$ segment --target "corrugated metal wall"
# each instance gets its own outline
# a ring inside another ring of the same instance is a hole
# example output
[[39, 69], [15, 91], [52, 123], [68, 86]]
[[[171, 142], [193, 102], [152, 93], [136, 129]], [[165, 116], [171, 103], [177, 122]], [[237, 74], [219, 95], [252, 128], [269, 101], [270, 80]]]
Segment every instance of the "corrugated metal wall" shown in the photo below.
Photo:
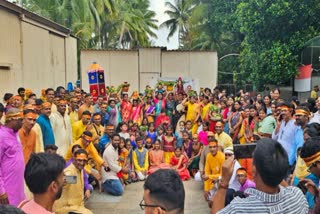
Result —
[[125, 51], [103, 50], [81, 50], [81, 74], [82, 86], [84, 90], [88, 91], [89, 87], [87, 73], [88, 68], [92, 62], [97, 62], [105, 69], [106, 85], [112, 85], [116, 86], [124, 81], [128, 81], [131, 84], [130, 91], [137, 90], [143, 91], [146, 85], [151, 84], [159, 77], [175, 77], [173, 78], [184, 77], [193, 78], [195, 81], [195, 90], [199, 90], [199, 87], [203, 87], [208, 86], [212, 88], [216, 86], [217, 82], [217, 62], [218, 60], [216, 52], [208, 52], [166, 51], [162, 51], [161, 48], [145, 48], [138, 51]]
[[138, 51], [118, 51], [86, 50], [82, 50], [80, 60], [81, 58], [81, 81], [82, 87], [85, 91], [89, 92], [89, 86], [88, 77], [87, 73], [88, 69], [93, 62], [97, 62], [105, 71], [105, 80], [106, 86], [110, 85], [117, 86], [126, 81], [131, 84], [130, 89], [135, 89], [136, 91], [139, 87], [139, 80], [138, 69], [139, 71], [138, 62]]
[[18, 87], [22, 87], [29, 88], [40, 97], [40, 93], [42, 88], [62, 86], [66, 86], [66, 83], [70, 81], [74, 83], [77, 79], [77, 43], [76, 39], [67, 35], [57, 34], [55, 30], [51, 30], [47, 27], [36, 23], [34, 20], [29, 20], [26, 18], [19, 18], [17, 14], [14, 14], [0, 8], [0, 26], [4, 29], [0, 31], [0, 64], [12, 64], [11, 68], [7, 70], [0, 69], [0, 97], [3, 97], [4, 93], [8, 92], [16, 94]]
[[6, 65], [10, 66], [10, 70], [0, 68], [0, 98], [2, 98], [5, 91], [9, 91], [17, 93], [17, 86], [22, 80], [22, 75], [21, 68], [22, 64], [21, 60], [20, 29], [20, 23], [16, 15], [6, 12], [0, 10], [0, 24], [1, 28], [0, 33], [0, 65]]

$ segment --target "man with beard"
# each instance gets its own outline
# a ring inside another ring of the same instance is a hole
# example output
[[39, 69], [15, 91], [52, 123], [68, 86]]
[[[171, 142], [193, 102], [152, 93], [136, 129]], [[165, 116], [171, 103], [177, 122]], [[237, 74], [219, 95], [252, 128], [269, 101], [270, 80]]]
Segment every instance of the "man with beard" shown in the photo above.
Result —
[[309, 109], [307, 107], [303, 106], [298, 106], [295, 111], [296, 125], [298, 126], [294, 135], [294, 142], [293, 147], [291, 153], [288, 153], [289, 157], [289, 159], [293, 159], [296, 160], [297, 154], [297, 150], [301, 147], [303, 146], [304, 140], [304, 130], [309, 121], [310, 113]]
[[105, 147], [110, 141], [110, 140], [113, 135], [115, 131], [115, 126], [113, 124], [109, 124], [108, 126], [107, 124], [104, 130], [104, 135], [100, 138], [99, 143], [99, 145], [100, 153], [103, 154]]
[[51, 144], [55, 144], [55, 140], [54, 135], [50, 121], [49, 116], [51, 115], [52, 111], [52, 107], [51, 103], [47, 102], [46, 102], [41, 105], [41, 113], [37, 119], [37, 123], [38, 123], [41, 129], [42, 133], [43, 140], [44, 146]]
[[65, 182], [65, 178], [63, 170], [65, 165], [65, 161], [61, 156], [54, 154], [39, 153], [37, 154], [32, 154], [29, 161], [26, 166], [26, 169], [24, 175], [25, 180], [28, 187], [35, 197], [31, 200], [22, 202], [19, 206], [26, 214], [40, 213], [43, 214], [53, 214], [53, 205], [55, 201], [61, 197], [63, 186]]
[[6, 118], [5, 125], [0, 127], [0, 204], [8, 204], [16, 206], [25, 199], [23, 175], [25, 168], [22, 146], [18, 139], [18, 130], [22, 127], [23, 113], [18, 109], [14, 108], [10, 108], [6, 114]]
[[56, 145], [59, 149], [57, 151], [59, 155], [64, 156], [68, 150], [68, 149], [72, 142], [72, 131], [70, 119], [69, 115], [66, 113], [67, 101], [61, 99], [58, 103], [57, 108], [57, 112], [50, 115], [50, 120], [52, 127], [54, 135]]
[[[74, 213], [91, 214], [92, 212], [84, 207], [84, 199], [86, 199], [84, 192], [84, 178], [83, 180], [84, 172], [84, 167], [87, 162], [88, 158], [88, 153], [84, 149], [80, 149], [75, 151], [73, 155], [73, 161], [66, 169], [65, 167], [64, 173], [66, 177], [66, 183], [63, 187], [61, 198], [55, 202], [54, 206], [54, 210], [56, 214], [70, 213]], [[74, 182], [68, 180], [72, 178]]]

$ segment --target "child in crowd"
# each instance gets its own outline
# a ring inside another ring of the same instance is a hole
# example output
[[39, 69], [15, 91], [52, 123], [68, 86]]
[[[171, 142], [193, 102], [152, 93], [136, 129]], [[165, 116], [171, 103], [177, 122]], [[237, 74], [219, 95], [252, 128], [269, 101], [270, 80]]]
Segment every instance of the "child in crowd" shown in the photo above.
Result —
[[185, 130], [189, 133], [190, 136], [192, 136], [192, 127], [193, 125], [191, 121], [189, 120], [187, 121], [186, 122]]
[[[119, 146], [118, 150], [119, 158], [118, 160], [120, 168], [121, 167], [128, 166], [128, 162], [127, 160], [129, 153], [129, 152], [125, 147], [125, 139], [121, 137]], [[117, 175], [121, 181], [122, 184], [124, 185], [128, 183], [128, 173], [124, 173], [120, 171], [120, 172], [117, 173]]]
[[203, 130], [198, 133], [199, 140], [202, 144], [206, 146], [207, 144], [208, 146], [208, 141], [207, 137], [209, 129], [209, 122], [203, 122], [203, 125], [202, 126]]
[[140, 130], [143, 134], [144, 136], [145, 134], [148, 129], [148, 124], [149, 126], [148, 120], [145, 116], [142, 121], [142, 123], [140, 127]]
[[128, 132], [128, 127], [127, 123], [123, 122], [119, 124], [120, 130], [119, 135], [125, 139], [129, 139], [130, 138], [130, 134]]
[[156, 170], [161, 169], [170, 168], [170, 165], [165, 163], [164, 160], [164, 154], [163, 149], [162, 151], [160, 147], [161, 143], [159, 140], [156, 140], [154, 144], [153, 150], [149, 151], [149, 156], [150, 166], [148, 172], [149, 175], [156, 171]]
[[134, 165], [132, 160], [133, 148], [131, 144], [131, 140], [130, 139], [126, 139], [125, 143], [125, 147], [128, 151], [128, 155], [127, 160], [129, 172], [128, 173], [129, 177], [128, 179], [128, 183], [135, 182], [137, 179], [134, 168]]
[[174, 156], [172, 156], [170, 163], [172, 165], [172, 169], [176, 170], [182, 180], [188, 180], [190, 179], [190, 175], [188, 170], [187, 169], [187, 159], [184, 154], [183, 156], [183, 152], [181, 148], [181, 147], [176, 147], [174, 151]]
[[150, 123], [149, 126], [148, 130], [146, 134], [147, 139], [148, 138], [151, 138], [152, 142], [152, 144], [154, 144], [157, 138], [157, 132], [156, 134], [154, 123]]
[[153, 149], [153, 146], [151, 138], [146, 138], [145, 143], [145, 148], [149, 151]]
[[171, 158], [174, 154], [174, 149], [176, 146], [176, 139], [173, 134], [173, 130], [172, 126], [168, 126], [166, 132], [165, 131], [165, 135], [162, 136], [162, 147], [164, 151], [164, 159], [165, 163], [170, 163]]
[[157, 127], [157, 139], [161, 141], [162, 141], [162, 138], [164, 134], [164, 130], [162, 126], [158, 126], [160, 127]]
[[133, 152], [133, 156], [132, 156], [135, 169], [135, 171], [139, 180], [142, 181], [146, 179], [149, 166], [149, 158], [148, 151], [147, 149], [143, 147], [143, 140], [141, 137], [137, 137], [136, 140], [137, 147]]

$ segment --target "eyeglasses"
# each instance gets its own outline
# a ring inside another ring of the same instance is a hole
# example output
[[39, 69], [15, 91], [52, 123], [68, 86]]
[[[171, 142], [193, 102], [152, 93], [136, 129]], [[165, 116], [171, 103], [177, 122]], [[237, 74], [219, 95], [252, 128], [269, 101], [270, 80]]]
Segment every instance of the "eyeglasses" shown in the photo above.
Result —
[[144, 199], [142, 199], [139, 205], [142, 211], [143, 209], [144, 211], [145, 207], [160, 207], [162, 210], [167, 211], [165, 208], [159, 205], [151, 204], [146, 204], [144, 203]]
[[317, 161], [313, 163], [308, 167], [307, 171], [310, 173], [311, 173], [311, 169], [314, 167], [316, 167], [319, 162], [320, 161]]

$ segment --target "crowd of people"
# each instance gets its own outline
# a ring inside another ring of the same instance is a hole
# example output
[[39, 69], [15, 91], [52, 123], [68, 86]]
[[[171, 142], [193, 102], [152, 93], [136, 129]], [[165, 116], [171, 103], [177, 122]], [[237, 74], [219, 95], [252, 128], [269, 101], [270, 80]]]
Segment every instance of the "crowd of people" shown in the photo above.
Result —
[[[318, 210], [317, 202], [320, 170], [320, 98], [312, 92], [313, 97], [301, 103], [294, 97], [289, 100], [282, 100], [278, 87], [265, 95], [240, 91], [234, 95], [217, 86], [212, 91], [208, 88], [201, 88], [199, 94], [190, 87], [183, 89], [180, 78], [172, 91], [167, 91], [161, 83], [154, 89], [148, 86], [143, 93], [134, 92], [131, 97], [126, 91], [113, 92], [109, 91], [106, 97], [94, 97], [79, 88], [69, 91], [60, 86], [55, 89], [47, 88], [39, 97], [29, 89], [19, 88], [17, 96], [7, 92], [4, 96], [4, 105], [0, 103], [0, 116], [2, 123], [0, 127], [0, 204], [9, 204], [20, 208], [28, 214], [37, 209], [43, 213], [92, 213], [84, 205], [84, 199], [90, 198], [93, 188], [118, 197], [123, 194], [126, 186], [133, 182], [144, 181], [151, 175], [161, 169], [171, 169], [184, 181], [192, 178], [203, 183], [204, 198], [214, 213], [237, 213], [239, 207], [249, 213], [298, 213], [306, 213]], [[257, 144], [253, 157], [234, 159], [234, 145]], [[41, 204], [44, 198], [53, 203]], [[159, 207], [163, 210], [171, 210], [167, 207]], [[290, 186], [299, 186], [301, 190]]]

